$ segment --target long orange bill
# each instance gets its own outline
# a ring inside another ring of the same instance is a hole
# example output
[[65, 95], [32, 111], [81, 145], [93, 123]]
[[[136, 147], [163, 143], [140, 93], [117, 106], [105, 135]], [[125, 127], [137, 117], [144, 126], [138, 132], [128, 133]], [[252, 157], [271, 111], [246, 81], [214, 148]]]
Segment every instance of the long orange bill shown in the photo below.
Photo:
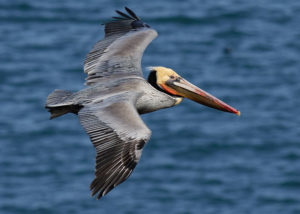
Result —
[[236, 114], [240, 117], [240, 111], [239, 111], [220, 100], [210, 94], [206, 92], [194, 85], [190, 83], [184, 79], [180, 77], [179, 77], [175, 80], [171, 80], [171, 79], [166, 82], [166, 86], [170, 88], [173, 92], [175, 94], [192, 100], [196, 102], [207, 106], [213, 108], [223, 111], [232, 113]]

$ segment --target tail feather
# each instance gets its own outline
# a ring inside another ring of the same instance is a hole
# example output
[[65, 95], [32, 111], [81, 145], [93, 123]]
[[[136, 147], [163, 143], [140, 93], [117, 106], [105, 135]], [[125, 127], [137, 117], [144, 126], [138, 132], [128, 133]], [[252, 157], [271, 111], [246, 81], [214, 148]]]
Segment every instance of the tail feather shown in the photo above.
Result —
[[55, 105], [59, 105], [64, 104], [64, 102], [66, 99], [67, 98], [73, 94], [71, 91], [68, 91], [56, 89], [56, 90], [51, 93], [48, 97], [46, 103], [46, 107], [52, 107], [50, 106], [54, 107]]
[[52, 107], [48, 108], [49, 112], [51, 113], [50, 118], [51, 119], [58, 117], [70, 112], [70, 110], [68, 106], [64, 106], [62, 107]]
[[56, 89], [56, 90], [49, 95], [46, 102], [45, 108], [47, 108], [51, 114], [50, 119], [52, 119], [60, 116], [70, 112], [75, 113], [77, 113], [81, 107], [79, 105], [75, 105], [66, 98], [69, 98], [73, 93], [69, 91], [61, 90]]

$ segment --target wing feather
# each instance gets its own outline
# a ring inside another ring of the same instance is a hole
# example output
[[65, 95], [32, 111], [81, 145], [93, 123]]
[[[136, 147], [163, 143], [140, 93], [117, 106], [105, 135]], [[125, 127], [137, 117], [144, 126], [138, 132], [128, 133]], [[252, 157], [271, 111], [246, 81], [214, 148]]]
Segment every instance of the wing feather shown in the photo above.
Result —
[[115, 19], [105, 24], [105, 38], [97, 42], [86, 58], [84, 65], [84, 72], [88, 74], [85, 85], [90, 85], [98, 82], [101, 78], [114, 75], [118, 76], [129, 75], [133, 75], [142, 76], [141, 65], [141, 60], [144, 50], [153, 39], [157, 36], [157, 32], [148, 25], [141, 21], [132, 10], [125, 8], [129, 15], [126, 14], [120, 11], [115, 11], [123, 17], [115, 17]]
[[117, 13], [127, 19], [131, 19], [133, 18], [124, 13], [118, 10], [116, 10]]
[[125, 7], [125, 9], [131, 16], [132, 17], [136, 20], [140, 20], [140, 19], [132, 10], [127, 7]]
[[96, 158], [95, 177], [90, 186], [92, 197], [96, 194], [98, 199], [105, 195], [116, 186], [126, 180], [132, 172], [139, 161], [143, 147], [150, 137], [151, 133], [140, 117], [132, 103], [128, 101], [120, 101], [120, 102], [107, 105], [102, 104], [91, 104], [84, 107], [78, 113], [80, 121], [96, 149], [97, 154]]

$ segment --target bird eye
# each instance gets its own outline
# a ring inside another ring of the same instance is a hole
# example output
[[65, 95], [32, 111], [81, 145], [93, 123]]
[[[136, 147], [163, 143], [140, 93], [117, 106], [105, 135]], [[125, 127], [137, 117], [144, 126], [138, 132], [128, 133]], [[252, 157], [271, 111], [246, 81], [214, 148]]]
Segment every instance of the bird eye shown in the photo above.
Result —
[[170, 76], [171, 79], [175, 79], [175, 76], [173, 75]]

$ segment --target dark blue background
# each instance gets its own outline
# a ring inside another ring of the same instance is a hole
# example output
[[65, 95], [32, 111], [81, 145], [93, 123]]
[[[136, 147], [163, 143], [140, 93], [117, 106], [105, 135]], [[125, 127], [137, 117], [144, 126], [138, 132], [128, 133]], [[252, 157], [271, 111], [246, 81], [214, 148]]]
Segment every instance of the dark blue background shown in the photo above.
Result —
[[[84, 1], [64, 0], [43, 1], [39, 0], [0, 0], [0, 213], [176, 213], [229, 214], [252, 213], [293, 214], [300, 213], [300, 119], [299, 114], [300, 74], [300, 0], [259, 0], [247, 1], [237, 0], [135, 1], [88, 0]], [[140, 162], [130, 178], [99, 201], [89, 197], [89, 185], [93, 178], [95, 151], [75, 116], [69, 115], [50, 121], [48, 112], [43, 108], [47, 95], [56, 88], [78, 90], [84, 87], [83, 61], [86, 55], [96, 41], [103, 37], [103, 26], [99, 25], [115, 15], [114, 10], [129, 6], [159, 33], [159, 37], [148, 47], [143, 59], [143, 67], [160, 65], [172, 68], [185, 78], [242, 111], [241, 117], [216, 111], [187, 100], [179, 106], [142, 116], [146, 123], [153, 131], [153, 136], [145, 148]]]

